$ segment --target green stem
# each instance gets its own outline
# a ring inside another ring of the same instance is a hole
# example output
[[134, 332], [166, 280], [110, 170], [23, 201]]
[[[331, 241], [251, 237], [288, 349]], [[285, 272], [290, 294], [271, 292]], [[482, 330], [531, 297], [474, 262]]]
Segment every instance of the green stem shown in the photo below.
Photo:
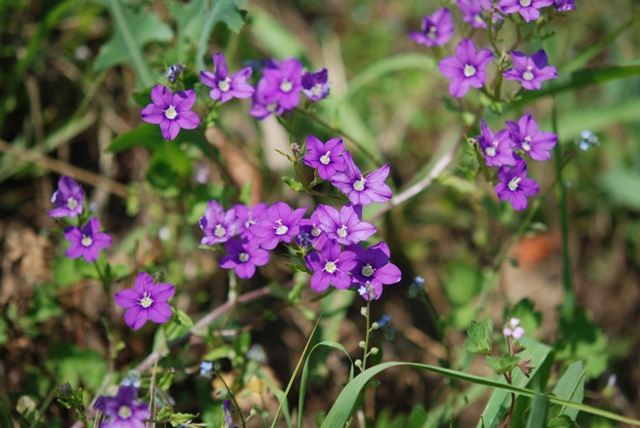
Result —
[[100, 279], [102, 283], [103, 289], [105, 293], [106, 296], [109, 296], [110, 294], [111, 289], [110, 284], [106, 281], [105, 277], [100, 268], [98, 264], [97, 260], [93, 262], [93, 264]]
[[366, 370], [366, 365], [367, 359], [369, 355], [369, 344], [370, 330], [371, 332], [370, 325], [370, 314], [371, 300], [369, 299], [367, 300], [366, 315], [366, 328], [365, 343], [363, 360], [362, 367], [362, 371]]

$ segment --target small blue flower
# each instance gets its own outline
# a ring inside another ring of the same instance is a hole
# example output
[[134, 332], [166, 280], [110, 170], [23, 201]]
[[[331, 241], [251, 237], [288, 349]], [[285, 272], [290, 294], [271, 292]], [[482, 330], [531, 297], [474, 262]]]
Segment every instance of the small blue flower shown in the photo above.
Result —
[[213, 374], [213, 363], [210, 361], [202, 361], [200, 365], [200, 376], [210, 379], [212, 378]]
[[126, 377], [121, 381], [121, 385], [126, 386], [132, 386], [137, 389], [141, 387], [140, 373], [136, 370], [130, 370], [128, 373], [127, 377]]
[[583, 130], [580, 135], [581, 139], [576, 141], [577, 146], [578, 144], [579, 149], [583, 151], [587, 151], [591, 146], [599, 146], [599, 140], [597, 136], [593, 134], [590, 130]]
[[389, 324], [391, 320], [391, 316], [387, 314], [383, 314], [381, 318], [377, 323], [379, 328], [383, 328]]

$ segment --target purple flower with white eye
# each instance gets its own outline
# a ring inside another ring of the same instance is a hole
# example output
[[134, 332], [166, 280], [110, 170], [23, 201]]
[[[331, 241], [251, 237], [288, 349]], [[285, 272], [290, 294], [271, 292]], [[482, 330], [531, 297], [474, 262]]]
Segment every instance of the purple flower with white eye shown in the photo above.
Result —
[[389, 174], [390, 168], [388, 163], [382, 167], [372, 172], [365, 177], [363, 175], [355, 164], [349, 151], [345, 151], [343, 156], [344, 166], [344, 171], [336, 173], [331, 179], [331, 183], [349, 198], [353, 204], [366, 206], [374, 202], [382, 203], [390, 199], [392, 195], [392, 191], [388, 185], [384, 183]]
[[527, 173], [527, 167], [525, 161], [519, 160], [513, 169], [506, 165], [501, 167], [498, 171], [498, 177], [500, 182], [496, 185], [494, 189], [500, 200], [504, 201], [509, 200], [512, 206], [516, 210], [524, 210], [527, 206], [527, 197], [533, 196], [539, 192], [539, 186], [535, 180], [526, 177]]
[[509, 121], [506, 124], [511, 134], [511, 138], [518, 148], [522, 149], [526, 153], [530, 155], [533, 160], [540, 161], [545, 161], [551, 158], [550, 150], [557, 144], [557, 135], [551, 132], [539, 131], [537, 122], [528, 114], [521, 117], [517, 123]]
[[442, 8], [432, 14], [433, 15], [423, 17], [420, 32], [409, 32], [409, 36], [418, 43], [428, 47], [437, 46], [442, 46], [450, 40], [453, 34], [454, 30], [452, 18], [450, 10], [446, 8]]
[[377, 232], [376, 227], [369, 223], [361, 221], [358, 215], [351, 204], [347, 204], [341, 208], [339, 212], [334, 208], [326, 205], [319, 205], [316, 211], [320, 223], [319, 228], [325, 231], [329, 239], [332, 239], [343, 245], [350, 245], [365, 240]]
[[302, 219], [300, 222], [300, 233], [298, 236], [298, 242], [301, 247], [312, 247], [316, 249], [321, 249], [328, 238], [326, 233], [319, 227], [320, 221], [317, 210], [311, 214], [310, 219]]
[[293, 109], [299, 103], [300, 95], [300, 90], [302, 89], [301, 80], [303, 66], [296, 58], [288, 58], [279, 63], [275, 61], [272, 62], [279, 66], [265, 68], [261, 82], [265, 82], [261, 92], [267, 104], [277, 102], [282, 109], [287, 110]]
[[273, 249], [281, 242], [290, 243], [292, 239], [298, 235], [300, 230], [300, 221], [306, 211], [307, 207], [292, 210], [290, 206], [283, 202], [278, 202], [267, 209], [266, 216], [252, 227], [252, 231], [257, 238], [257, 243], [263, 248], [269, 250]]
[[116, 396], [100, 396], [96, 401], [94, 407], [102, 412], [110, 420], [101, 422], [100, 428], [145, 428], [146, 425], [145, 420], [150, 417], [150, 413], [148, 404], [144, 402], [136, 402], [137, 394], [137, 390], [132, 386], [123, 385], [119, 387]]
[[193, 90], [178, 91], [174, 95], [169, 88], [162, 86], [155, 86], [151, 92], [152, 103], [146, 106], [141, 112], [141, 116], [144, 121], [153, 124], [159, 124], [164, 138], [168, 140], [172, 140], [176, 138], [181, 128], [188, 129], [194, 129], [198, 127], [200, 123], [200, 119], [195, 113], [190, 110], [195, 102], [196, 95]]
[[342, 155], [344, 151], [344, 144], [342, 138], [333, 138], [324, 143], [313, 135], [309, 135], [306, 140], [306, 148], [308, 153], [303, 156], [303, 162], [310, 167], [317, 169], [320, 177], [325, 180], [329, 180], [339, 171], [343, 171], [343, 162]]
[[500, 0], [498, 6], [503, 14], [512, 14], [517, 12], [528, 22], [539, 19], [540, 14], [539, 9], [544, 7], [551, 6], [555, 0]]
[[56, 207], [47, 214], [51, 217], [58, 218], [67, 217], [74, 218], [83, 212], [83, 202], [85, 198], [85, 194], [81, 186], [73, 179], [67, 176], [63, 176], [59, 178], [58, 185], [58, 189], [53, 193], [51, 201]]
[[64, 232], [64, 238], [72, 243], [65, 253], [68, 258], [76, 258], [83, 257], [88, 262], [92, 262], [98, 259], [100, 254], [100, 250], [106, 248], [111, 244], [112, 240], [111, 236], [105, 233], [100, 233], [100, 221], [96, 218], [91, 218], [83, 227], [71, 226], [66, 228]]
[[213, 55], [214, 69], [214, 73], [204, 70], [200, 72], [200, 80], [207, 86], [211, 87], [210, 95], [213, 100], [219, 100], [223, 103], [233, 98], [246, 98], [251, 97], [256, 90], [246, 82], [250, 77], [252, 73], [251, 67], [247, 67], [230, 76], [225, 58], [222, 53], [217, 53]]
[[504, 78], [508, 80], [515, 80], [520, 81], [525, 89], [532, 90], [537, 90], [541, 89], [541, 82], [547, 80], [557, 78], [557, 69], [553, 66], [547, 66], [548, 60], [547, 56], [544, 50], [540, 50], [530, 58], [521, 52], [513, 51], [511, 53], [513, 60], [513, 67], [503, 72]]
[[214, 245], [228, 241], [231, 237], [235, 235], [239, 225], [235, 210], [233, 208], [227, 211], [222, 208], [217, 201], [211, 200], [207, 206], [203, 217], [199, 218], [199, 224], [205, 235], [201, 240], [201, 244], [206, 245]]
[[[456, 3], [463, 13], [463, 21], [468, 23], [475, 28], [487, 28], [486, 22], [482, 15], [483, 10], [491, 10], [492, 6], [492, 0], [457, 0]], [[500, 19], [500, 17], [494, 14], [494, 18]]]
[[[345, 248], [352, 251], [358, 255], [357, 264], [351, 272], [353, 278], [353, 282], [364, 285], [367, 290], [374, 290], [375, 299], [378, 299], [382, 293], [383, 285], [395, 284], [400, 281], [402, 276], [401, 272], [397, 266], [389, 262], [390, 256], [389, 246], [385, 242], [381, 242], [365, 250], [358, 245], [352, 245]], [[362, 296], [368, 299], [370, 293], [366, 293]]]
[[511, 135], [508, 128], [494, 133], [486, 124], [485, 118], [481, 120], [481, 135], [476, 137], [479, 145], [486, 161], [487, 166], [515, 165], [516, 161], [514, 157], [513, 148], [514, 143], [511, 139]]
[[328, 72], [326, 68], [323, 68], [314, 72], [304, 72], [301, 78], [302, 91], [309, 100], [316, 102], [325, 98], [328, 96], [330, 89], [330, 84], [328, 80]]
[[260, 220], [265, 217], [268, 206], [266, 203], [259, 203], [250, 208], [242, 204], [236, 204], [233, 208], [239, 223], [238, 234], [241, 238], [251, 240], [255, 239], [255, 236], [251, 230], [252, 227]]
[[169, 283], [159, 283], [155, 284], [152, 276], [145, 272], [140, 272], [134, 284], [134, 288], [125, 289], [115, 294], [114, 298], [117, 304], [126, 309], [124, 317], [125, 323], [135, 330], [141, 329], [148, 320], [160, 324], [166, 323], [170, 318], [172, 314], [172, 310], [167, 301], [172, 298], [175, 293], [175, 287]]
[[316, 291], [320, 292], [325, 290], [331, 285], [338, 289], [346, 289], [351, 286], [352, 278], [349, 273], [356, 264], [357, 256], [353, 251], [342, 251], [339, 243], [329, 239], [322, 248], [321, 252], [314, 252], [309, 254], [305, 257], [305, 261], [308, 267], [314, 272], [311, 279], [311, 288]]
[[576, 9], [575, 2], [574, 0], [555, 0], [554, 5], [558, 12], [564, 12], [574, 10]]
[[452, 56], [445, 58], [439, 62], [438, 67], [441, 73], [446, 77], [452, 79], [449, 85], [450, 94], [454, 97], [461, 98], [467, 93], [470, 87], [478, 88], [482, 88], [487, 78], [487, 74], [485, 68], [494, 57], [493, 53], [488, 49], [477, 52], [476, 47], [473, 41], [469, 39], [464, 39], [456, 46], [456, 56]]
[[227, 253], [219, 262], [220, 267], [226, 269], [234, 269], [238, 278], [250, 278], [255, 274], [256, 266], [263, 266], [267, 264], [269, 260], [269, 253], [259, 247], [257, 243], [252, 241], [241, 241], [236, 238], [232, 238], [223, 245]]

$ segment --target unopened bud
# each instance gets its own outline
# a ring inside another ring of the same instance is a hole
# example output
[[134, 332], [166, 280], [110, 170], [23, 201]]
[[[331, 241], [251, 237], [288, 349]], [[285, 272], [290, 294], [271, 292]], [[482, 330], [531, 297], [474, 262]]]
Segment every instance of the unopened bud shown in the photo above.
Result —
[[362, 307], [361, 310], [361, 315], [366, 317], [368, 312], [367, 309], [367, 307]]
[[378, 322], [374, 322], [371, 327], [372, 330], [376, 330], [379, 329], [379, 325]]
[[380, 350], [376, 347], [374, 347], [370, 350], [370, 354], [373, 355], [377, 355], [379, 351]]
[[359, 359], [357, 359], [354, 363], [355, 366], [358, 367], [362, 367], [362, 361]]
[[363, 349], [365, 348], [366, 344], [364, 341], [360, 341], [359, 343], [359, 347]]

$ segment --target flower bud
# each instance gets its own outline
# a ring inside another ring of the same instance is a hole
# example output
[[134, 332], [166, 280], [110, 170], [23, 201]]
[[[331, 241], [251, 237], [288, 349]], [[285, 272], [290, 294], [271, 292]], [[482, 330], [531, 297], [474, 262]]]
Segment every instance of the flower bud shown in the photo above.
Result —
[[359, 343], [359, 347], [363, 349], [365, 348], [366, 344], [364, 341], [360, 341]]

